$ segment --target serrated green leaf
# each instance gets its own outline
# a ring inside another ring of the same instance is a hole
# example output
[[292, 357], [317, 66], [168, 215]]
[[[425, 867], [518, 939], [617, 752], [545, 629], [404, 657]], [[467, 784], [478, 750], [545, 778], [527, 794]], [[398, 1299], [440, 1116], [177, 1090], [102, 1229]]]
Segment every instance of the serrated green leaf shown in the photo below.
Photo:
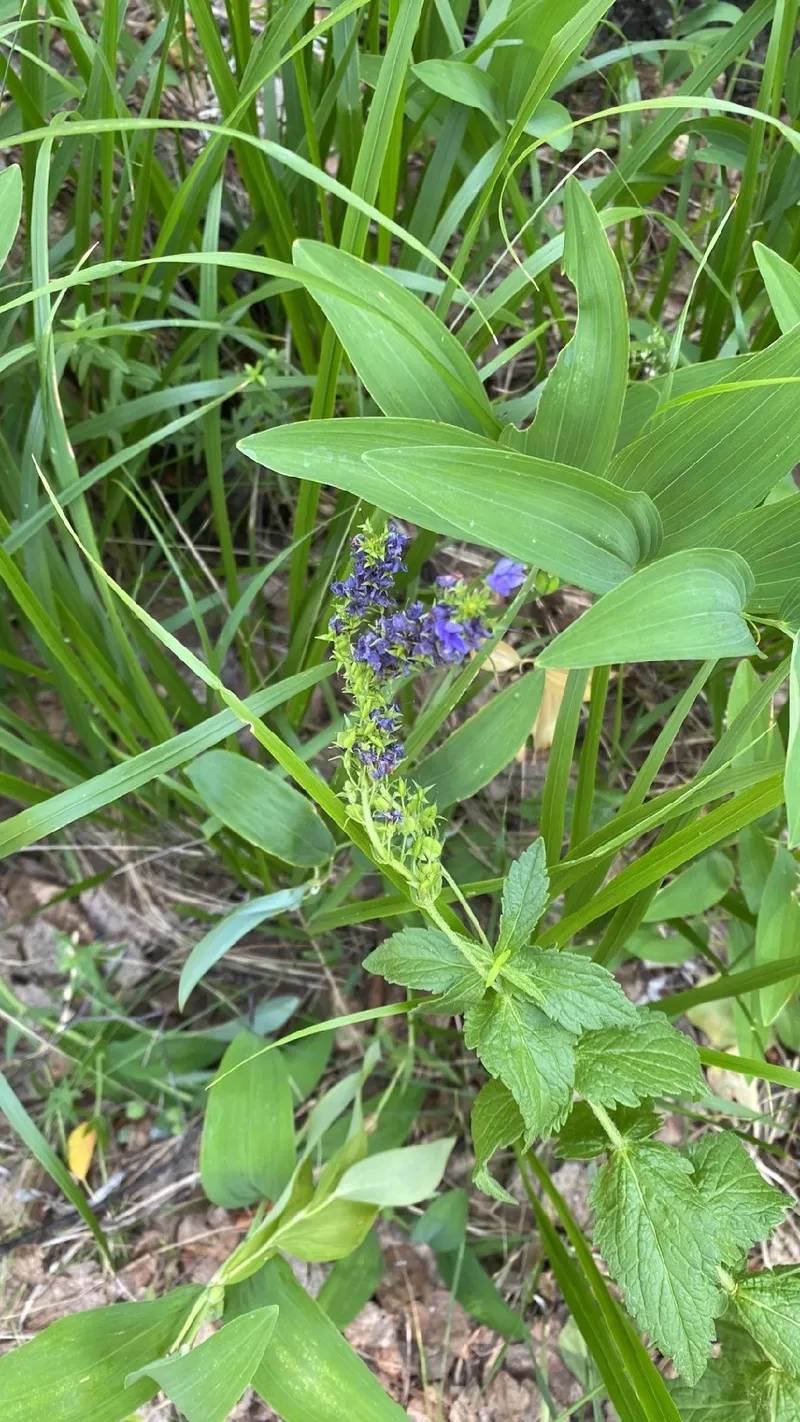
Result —
[[[592, 1159], [608, 1150], [608, 1135], [587, 1103], [582, 1101], [575, 1103], [566, 1122], [560, 1131], [556, 1149], [558, 1155], [570, 1159]], [[613, 1124], [624, 1139], [632, 1141], [645, 1141], [661, 1127], [662, 1119], [647, 1102], [637, 1107], [620, 1107], [609, 1113]]]
[[634, 1106], [647, 1097], [674, 1095], [692, 1100], [699, 1099], [706, 1093], [697, 1048], [688, 1037], [671, 1026], [660, 1013], [643, 1011], [636, 1024], [630, 1027], [588, 1032], [580, 1040], [577, 1055], [575, 1086], [578, 1093], [598, 1105], [611, 1106], [618, 1104]]
[[481, 1003], [467, 1012], [464, 1024], [464, 1039], [467, 1046], [475, 1051], [491, 1075], [502, 1080], [519, 1106], [528, 1136], [546, 1136], [558, 1128], [565, 1118], [571, 1102], [574, 1073], [573, 1036], [547, 1019], [534, 1005], [506, 992], [487, 995]]
[[685, 1422], [768, 1422], [768, 1415], [760, 1410], [767, 1394], [765, 1373], [769, 1365], [746, 1331], [722, 1320], [718, 1326], [718, 1336], [722, 1346], [721, 1356], [711, 1361], [700, 1380], [692, 1388], [679, 1380], [668, 1383], [670, 1394]]
[[716, 1276], [720, 1260], [709, 1213], [692, 1181], [692, 1165], [673, 1148], [659, 1143], [627, 1144], [614, 1152], [599, 1172], [589, 1200], [595, 1214], [594, 1241], [624, 1295], [628, 1310], [689, 1384], [698, 1381], [706, 1366], [714, 1339], [714, 1318], [722, 1309], [725, 1301]]
[[259, 1309], [235, 1319], [187, 1353], [164, 1356], [129, 1375], [126, 1387], [144, 1377], [152, 1379], [190, 1422], [225, 1422], [251, 1381], [268, 1345], [278, 1314], [276, 1305]]
[[756, 1242], [768, 1239], [783, 1219], [789, 1200], [763, 1178], [743, 1144], [730, 1130], [719, 1134], [706, 1134], [691, 1148], [690, 1157], [695, 1169], [694, 1181], [711, 1214], [723, 1261], [736, 1262], [741, 1251], [746, 1251]]
[[521, 951], [502, 971], [514, 988], [536, 1003], [548, 1017], [569, 1031], [577, 1034], [590, 1029], [608, 1028], [637, 1023], [637, 1010], [627, 998], [609, 970], [567, 949], [561, 951], [529, 949]]
[[674, 553], [641, 569], [605, 595], [552, 641], [536, 661], [540, 667], [583, 668], [630, 661], [695, 660], [713, 657], [755, 655], [757, 648], [742, 614], [752, 592], [753, 578], [747, 565], [738, 553], [705, 547]]
[[[456, 995], [456, 1000], [473, 1001], [483, 992], [483, 982], [467, 959], [445, 934], [436, 929], [408, 928], [393, 934], [368, 955], [362, 964], [369, 972], [382, 976], [389, 982], [417, 990]], [[472, 945], [470, 952], [480, 956], [483, 951]], [[491, 960], [486, 953], [487, 967]], [[450, 1011], [461, 1010], [451, 1006]]]
[[742, 1324], [777, 1367], [800, 1379], [800, 1265], [788, 1265], [748, 1275], [737, 1284], [731, 1303], [733, 1317]]
[[533, 842], [511, 866], [504, 882], [502, 893], [502, 911], [497, 951], [519, 948], [527, 943], [547, 905], [549, 885], [544, 841], [540, 838]]
[[511, 1093], [502, 1081], [490, 1079], [481, 1089], [473, 1105], [470, 1124], [476, 1163], [472, 1177], [476, 1186], [494, 1198], [509, 1203], [516, 1203], [513, 1197], [497, 1183], [488, 1171], [488, 1162], [497, 1150], [515, 1143], [524, 1133], [524, 1125], [520, 1111]]

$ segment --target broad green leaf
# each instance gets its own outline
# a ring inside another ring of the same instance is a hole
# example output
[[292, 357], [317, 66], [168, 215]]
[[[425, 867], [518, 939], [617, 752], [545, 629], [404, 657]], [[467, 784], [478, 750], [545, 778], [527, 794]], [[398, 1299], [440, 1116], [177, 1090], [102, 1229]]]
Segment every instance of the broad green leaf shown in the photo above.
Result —
[[369, 1156], [349, 1167], [335, 1190], [340, 1200], [366, 1202], [382, 1208], [390, 1206], [398, 1207], [412, 1205], [432, 1195], [438, 1187], [455, 1142], [454, 1137], [396, 1149]]
[[731, 1130], [718, 1134], [706, 1133], [691, 1147], [690, 1157], [695, 1170], [694, 1182], [710, 1211], [723, 1262], [738, 1263], [740, 1254], [757, 1242], [768, 1239], [783, 1220], [789, 1199], [763, 1178], [743, 1144]]
[[697, 1382], [706, 1367], [715, 1335], [713, 1319], [725, 1306], [717, 1275], [720, 1259], [710, 1215], [693, 1182], [691, 1164], [673, 1148], [657, 1143], [636, 1143], [614, 1150], [598, 1175], [589, 1200], [595, 1215], [594, 1242], [623, 1293], [628, 1310], [688, 1383]]
[[482, 1087], [473, 1105], [470, 1124], [476, 1162], [472, 1178], [477, 1187], [494, 1198], [509, 1203], [516, 1203], [511, 1195], [496, 1182], [488, 1170], [488, 1163], [497, 1150], [513, 1144], [524, 1135], [524, 1125], [520, 1111], [509, 1089], [499, 1080], [490, 1079]]
[[629, 445], [639, 436], [652, 428], [652, 422], [661, 404], [697, 390], [708, 389], [718, 384], [721, 377], [736, 371], [740, 380], [745, 378], [747, 364], [753, 358], [748, 354], [723, 358], [712, 361], [693, 363], [666, 374], [632, 382], [627, 388], [617, 446], [617, 452]]
[[478, 1260], [465, 1243], [469, 1200], [465, 1189], [450, 1190], [434, 1201], [417, 1221], [410, 1235], [414, 1243], [428, 1245], [434, 1252], [438, 1269], [445, 1283], [462, 1307], [480, 1322], [509, 1339], [520, 1339], [526, 1336], [525, 1326], [519, 1315], [509, 1307]]
[[[560, 1132], [556, 1149], [559, 1156], [571, 1159], [592, 1159], [608, 1150], [608, 1136], [587, 1102], [576, 1102]], [[649, 1102], [636, 1107], [620, 1107], [609, 1113], [615, 1127], [623, 1138], [632, 1142], [647, 1140], [660, 1128], [662, 1121]]]
[[714, 549], [695, 549], [672, 554], [642, 569], [598, 601], [554, 639], [537, 660], [538, 666], [580, 668], [624, 662], [704, 659], [710, 657], [747, 656], [757, 653], [756, 644], [741, 614], [749, 598], [753, 582], [747, 565], [738, 554]]
[[629, 340], [627, 305], [620, 270], [592, 201], [574, 176], [567, 180], [564, 201], [565, 240], [563, 268], [577, 290], [578, 314], [574, 335], [560, 354], [540, 397], [534, 422], [526, 434], [525, 453], [603, 475], [611, 461], [617, 438], [628, 376]]
[[[714, 391], [656, 415], [647, 432], [616, 455], [607, 476], [622, 487], [644, 490], [651, 496], [661, 516], [664, 534], [663, 552], [716, 545], [716, 531], [732, 516], [755, 507], [800, 456], [800, 405], [796, 384], [779, 382], [800, 375], [800, 331], [794, 330], [748, 360], [745, 377], [738, 370], [722, 375]], [[742, 380], [764, 382], [748, 388], [733, 389]]]
[[51, 1422], [122, 1422], [157, 1393], [157, 1385], [145, 1377], [126, 1390], [125, 1377], [171, 1347], [201, 1292], [200, 1287], [185, 1287], [152, 1302], [110, 1305], [67, 1316], [50, 1325], [29, 1343], [17, 1347], [0, 1358], [0, 1392], [4, 1422], [31, 1422], [31, 1402]]
[[[511, 557], [543, 567], [565, 580], [595, 592], [604, 592], [626, 579], [636, 564], [654, 555], [658, 542], [651, 500], [622, 491], [595, 475], [529, 457], [467, 433], [420, 421], [339, 419], [274, 427], [239, 443], [241, 451], [279, 473], [335, 486], [431, 531], [491, 547]], [[399, 442], [404, 425], [410, 432], [404, 446]], [[422, 443], [426, 428], [431, 432], [427, 443]]]
[[227, 1208], [239, 1208], [263, 1200], [277, 1201], [292, 1174], [295, 1165], [293, 1099], [287, 1068], [279, 1050], [265, 1052], [263, 1041], [250, 1032], [243, 1032], [229, 1045], [207, 1097], [200, 1158], [202, 1187], [210, 1200]]
[[[758, 965], [773, 964], [784, 958], [796, 958], [800, 953], [800, 904], [797, 899], [798, 881], [798, 869], [792, 854], [783, 846], [778, 844], [771, 870], [765, 884], [758, 914], [755, 945], [755, 960]], [[796, 991], [800, 978], [792, 978], [761, 989], [759, 997], [763, 1024], [769, 1025]]]
[[766, 881], [772, 868], [774, 854], [772, 845], [762, 829], [755, 824], [744, 826], [739, 837], [739, 869], [742, 891], [750, 912], [756, 914], [760, 906]]
[[406, 1412], [391, 1400], [377, 1379], [347, 1343], [321, 1307], [303, 1290], [285, 1261], [277, 1257], [244, 1282], [226, 1291], [226, 1319], [275, 1304], [280, 1310], [269, 1346], [253, 1380], [254, 1389], [285, 1422], [405, 1422]]
[[236, 1318], [187, 1353], [162, 1357], [129, 1375], [128, 1382], [133, 1386], [142, 1376], [152, 1379], [189, 1422], [225, 1422], [251, 1381], [268, 1345], [279, 1310], [273, 1305]]
[[793, 849], [800, 845], [800, 635], [796, 635], [793, 643], [790, 667], [789, 692], [789, 732], [786, 753], [784, 784], [789, 849]]
[[347, 253], [315, 241], [303, 240], [294, 243], [293, 258], [296, 266], [322, 279], [324, 286], [315, 282], [311, 293], [325, 313], [365, 386], [387, 416], [430, 419], [491, 435], [499, 432], [486, 391], [464, 348], [432, 310], [388, 275]]
[[[483, 994], [483, 981], [467, 959], [447, 936], [439, 930], [427, 928], [406, 928], [390, 936], [363, 960], [363, 966], [370, 972], [383, 977], [390, 982], [414, 989], [446, 994], [461, 993], [478, 997]], [[471, 956], [485, 955], [488, 967], [490, 962], [489, 955], [475, 945], [470, 945]]]
[[502, 101], [497, 85], [488, 73], [475, 64], [456, 60], [428, 59], [412, 66], [412, 73], [430, 90], [457, 103], [480, 110], [496, 121], [502, 118]]
[[718, 1335], [722, 1345], [722, 1356], [711, 1361], [699, 1381], [690, 1387], [679, 1380], [668, 1383], [670, 1392], [684, 1422], [790, 1422], [790, 1418], [768, 1410], [768, 1362], [744, 1329], [733, 1326], [725, 1319], [718, 1324]]
[[514, 950], [527, 944], [547, 905], [549, 888], [544, 841], [538, 837], [510, 867], [502, 888], [502, 910], [497, 951]]
[[784, 335], [800, 323], [800, 272], [782, 257], [760, 242], [753, 242], [753, 250], [778, 324]]
[[509, 1340], [524, 1340], [527, 1336], [527, 1329], [521, 1317], [508, 1305], [473, 1251], [467, 1246], [459, 1260], [459, 1253], [438, 1250], [434, 1247], [437, 1268], [444, 1282], [464, 1309], [480, 1323]]
[[798, 562], [800, 558], [800, 496], [793, 496], [737, 515], [722, 525], [714, 534], [715, 545], [738, 553], [746, 559], [754, 577], [754, 586], [747, 607], [754, 612], [775, 616], [797, 581]]
[[5, 264], [18, 230], [22, 208], [22, 174], [18, 164], [10, 164], [0, 174], [0, 267]]
[[214, 750], [200, 757], [188, 767], [187, 774], [206, 807], [229, 828], [246, 840], [286, 863], [304, 867], [319, 866], [332, 856], [335, 847], [332, 836], [310, 802], [284, 780], [245, 756], [222, 750]]
[[[573, 128], [569, 111], [560, 103], [554, 100], [545, 99], [537, 107], [525, 125], [525, 132], [535, 137], [545, 139], [556, 151], [563, 152], [569, 148], [573, 140]], [[514, 114], [507, 113], [507, 122], [513, 122]]]
[[538, 713], [544, 691], [544, 673], [535, 668], [492, 697], [488, 703], [460, 726], [436, 749], [422, 760], [413, 773], [414, 780], [429, 789], [440, 810], [469, 799], [504, 770], [513, 760], [530, 735]]
[[231, 947], [238, 943], [243, 936], [259, 927], [263, 921], [298, 908], [310, 887], [307, 883], [294, 889], [283, 890], [254, 899], [237, 906], [227, 914], [206, 934], [194, 946], [182, 969], [178, 989], [178, 1007], [183, 1012], [189, 996], [197, 984]]
[[[736, 766], [769, 764], [777, 770], [783, 767], [784, 755], [782, 739], [774, 721], [773, 705], [770, 700], [752, 720], [749, 741], [734, 757], [733, 762]], [[762, 680], [749, 661], [742, 661], [737, 667], [731, 683], [726, 710], [726, 724], [728, 728], [735, 723], [737, 718], [761, 692]]]
[[646, 1098], [673, 1095], [693, 1100], [700, 1099], [705, 1093], [697, 1049], [691, 1039], [671, 1026], [661, 1013], [643, 1011], [637, 1024], [627, 1027], [588, 1032], [581, 1039], [577, 1053], [575, 1088], [586, 1099], [602, 1106], [626, 1105], [634, 1106]]
[[384, 1272], [384, 1258], [376, 1231], [371, 1228], [359, 1247], [349, 1255], [335, 1263], [317, 1296], [318, 1303], [340, 1331], [345, 1329], [361, 1311], [374, 1293]]
[[558, 1129], [566, 1117], [571, 1103], [574, 1072], [573, 1036], [548, 1020], [534, 1005], [507, 992], [488, 994], [484, 1000], [467, 1012], [464, 1024], [465, 1045], [475, 1051], [489, 1073], [507, 1086], [519, 1107], [529, 1137], [546, 1136]]
[[718, 902], [729, 891], [735, 875], [735, 867], [732, 859], [722, 851], [712, 851], [682, 872], [670, 883], [658, 891], [644, 915], [643, 922], [654, 923], [676, 918], [684, 918], [701, 914]]
[[307, 1262], [329, 1262], [343, 1259], [360, 1247], [374, 1223], [378, 1209], [371, 1204], [332, 1197], [311, 1205], [283, 1227], [276, 1239], [282, 1251]]
[[429, 1246], [435, 1250], [447, 1253], [455, 1252], [459, 1249], [465, 1237], [468, 1217], [469, 1199], [466, 1191], [460, 1188], [445, 1192], [429, 1205], [415, 1223], [410, 1236], [412, 1243]]
[[589, 1029], [623, 1027], [637, 1023], [637, 1010], [627, 998], [608, 969], [570, 950], [554, 950], [522, 949], [502, 971], [515, 988], [536, 1003], [547, 1016], [571, 1033], [579, 1034]]
[[800, 1265], [786, 1265], [747, 1275], [737, 1285], [731, 1301], [731, 1309], [734, 1319], [742, 1324], [777, 1367], [783, 1369], [796, 1379], [800, 1379]]

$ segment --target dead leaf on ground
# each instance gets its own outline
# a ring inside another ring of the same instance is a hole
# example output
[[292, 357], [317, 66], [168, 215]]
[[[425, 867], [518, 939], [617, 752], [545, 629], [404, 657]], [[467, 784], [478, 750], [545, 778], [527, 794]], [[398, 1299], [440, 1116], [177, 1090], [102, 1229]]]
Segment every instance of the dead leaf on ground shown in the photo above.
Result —
[[97, 1131], [89, 1122], [83, 1122], [73, 1129], [68, 1136], [66, 1153], [68, 1168], [78, 1181], [85, 1185], [97, 1142]]

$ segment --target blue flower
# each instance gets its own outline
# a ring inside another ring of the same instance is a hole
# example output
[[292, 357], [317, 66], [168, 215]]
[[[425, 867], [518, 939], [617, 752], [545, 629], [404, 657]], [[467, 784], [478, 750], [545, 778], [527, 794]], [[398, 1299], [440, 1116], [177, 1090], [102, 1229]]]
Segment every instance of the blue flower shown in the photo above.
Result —
[[506, 598], [524, 582], [526, 574], [525, 566], [508, 558], [501, 558], [486, 578], [486, 583], [497, 595]]
[[360, 760], [369, 770], [370, 775], [373, 780], [383, 779], [393, 771], [405, 757], [404, 749], [399, 742], [390, 742], [380, 749], [372, 746], [363, 746], [357, 745], [355, 749]]

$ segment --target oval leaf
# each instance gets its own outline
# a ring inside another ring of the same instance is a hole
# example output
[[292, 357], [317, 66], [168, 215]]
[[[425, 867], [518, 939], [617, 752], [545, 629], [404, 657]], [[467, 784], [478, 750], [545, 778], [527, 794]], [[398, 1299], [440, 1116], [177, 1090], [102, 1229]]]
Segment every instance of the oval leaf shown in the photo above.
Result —
[[209, 1091], [202, 1136], [200, 1161], [202, 1186], [211, 1202], [229, 1208], [240, 1208], [262, 1200], [277, 1200], [292, 1174], [295, 1164], [293, 1101], [287, 1068], [279, 1050], [264, 1051], [264, 1042], [249, 1031], [239, 1034], [224, 1054], [219, 1071]]
[[11, 164], [0, 173], [0, 266], [5, 264], [17, 233], [21, 216], [23, 191], [21, 170], [18, 164]]
[[530, 735], [538, 713], [544, 691], [544, 672], [533, 670], [503, 690], [447, 738], [443, 744], [422, 760], [414, 774], [414, 780], [430, 789], [440, 809], [471, 797], [503, 771], [512, 761]]
[[432, 425], [429, 443], [418, 442], [426, 427], [418, 420], [407, 424], [412, 436], [404, 447], [399, 447], [403, 421], [339, 420], [280, 426], [240, 442], [240, 450], [277, 472], [338, 487], [426, 529], [494, 548], [513, 558], [545, 568], [562, 578], [594, 592], [605, 592], [627, 578], [634, 566], [658, 552], [658, 521], [652, 504], [646, 496], [630, 494], [589, 473], [527, 456], [496, 444]]
[[542, 392], [533, 424], [527, 432], [525, 450], [530, 455], [559, 462], [602, 475], [612, 459], [619, 429], [628, 375], [629, 346], [627, 305], [620, 270], [593, 202], [573, 176], [567, 181], [564, 204], [565, 222], [564, 270], [575, 286], [578, 299], [578, 316], [574, 334], [559, 356]]
[[182, 1012], [194, 987], [231, 947], [235, 946], [245, 934], [258, 928], [263, 921], [298, 908], [309, 888], [307, 884], [255, 899], [237, 906], [220, 920], [193, 948], [181, 971], [178, 992], [178, 1005]]
[[674, 554], [641, 570], [598, 602], [556, 638], [537, 660], [539, 666], [581, 668], [625, 662], [698, 659], [754, 655], [758, 649], [741, 614], [753, 587], [748, 565], [735, 553], [712, 549], [701, 549]]
[[318, 866], [331, 857], [335, 842], [309, 801], [274, 773], [234, 752], [214, 750], [196, 759], [187, 769], [188, 776], [209, 811], [242, 838], [283, 862], [302, 867]]
[[366, 388], [387, 416], [430, 418], [492, 435], [498, 430], [485, 389], [465, 350], [435, 313], [391, 276], [349, 254], [306, 239], [293, 244], [294, 265], [322, 279], [327, 287], [314, 282], [311, 292], [329, 320]]
[[189, 1352], [162, 1357], [128, 1376], [125, 1384], [133, 1384], [144, 1376], [152, 1379], [190, 1422], [225, 1422], [250, 1382], [263, 1356], [278, 1315], [278, 1307], [262, 1308], [233, 1320]]
[[451, 1137], [423, 1144], [386, 1151], [357, 1162], [346, 1171], [337, 1187], [336, 1194], [341, 1199], [370, 1203], [379, 1207], [412, 1205], [433, 1194], [440, 1182], [456, 1139]]

